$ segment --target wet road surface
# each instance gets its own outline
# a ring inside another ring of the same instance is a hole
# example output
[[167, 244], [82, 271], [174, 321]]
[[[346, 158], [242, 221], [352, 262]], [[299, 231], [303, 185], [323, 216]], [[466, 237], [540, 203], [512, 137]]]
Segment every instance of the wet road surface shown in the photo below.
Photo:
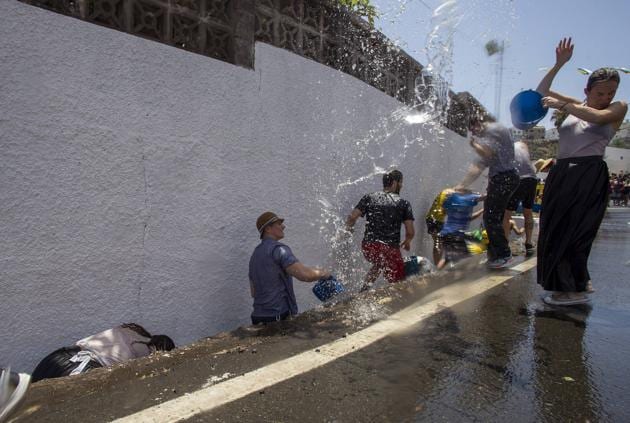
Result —
[[[559, 307], [546, 306], [541, 299], [544, 292], [535, 284], [535, 268], [453, 306], [443, 308], [433, 315], [347, 355], [188, 419], [192, 422], [221, 421], [304, 421], [327, 422], [372, 421], [412, 422], [421, 421], [510, 421], [519, 422], [558, 421], [630, 421], [630, 361], [630, 286], [630, 211], [626, 209], [609, 210], [592, 250], [590, 268], [595, 290], [590, 305]], [[263, 330], [244, 329], [206, 340], [165, 356], [142, 360], [111, 370], [100, 370], [75, 378], [34, 384], [19, 421], [87, 421], [109, 421], [208, 386], [306, 351], [312, 351], [363, 328], [422, 298], [428, 298], [445, 285], [460, 283], [463, 291], [467, 282], [487, 274], [481, 267], [465, 264], [434, 279], [386, 288]]]

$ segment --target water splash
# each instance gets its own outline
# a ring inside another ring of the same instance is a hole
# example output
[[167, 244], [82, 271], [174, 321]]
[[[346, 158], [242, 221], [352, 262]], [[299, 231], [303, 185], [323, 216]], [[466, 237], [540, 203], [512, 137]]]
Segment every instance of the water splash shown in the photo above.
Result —
[[445, 123], [449, 102], [449, 93], [452, 82], [453, 45], [455, 32], [461, 20], [457, 0], [444, 0], [433, 12], [431, 18], [431, 30], [426, 39], [425, 50], [427, 58], [426, 65], [416, 79], [415, 84], [415, 91], [417, 104], [416, 108], [425, 114], [430, 116], [429, 120], [420, 122], [425, 123], [435, 120], [436, 125]]
[[[432, 13], [431, 23], [432, 29], [426, 41], [427, 64], [417, 79], [415, 88], [416, 100], [412, 107], [403, 106], [375, 122], [365, 135], [355, 140], [350, 151], [344, 151], [353, 128], [348, 128], [332, 135], [339, 149], [334, 151], [334, 157], [339, 165], [318, 175], [319, 180], [315, 185], [319, 192], [316, 205], [322, 209], [318, 224], [320, 235], [330, 247], [327, 263], [337, 276], [351, 291], [359, 288], [368, 266], [362, 255], [360, 245], [361, 234], [353, 236], [345, 228], [346, 218], [365, 190], [373, 190], [375, 184], [380, 184], [380, 176], [391, 168], [400, 166], [407, 157], [413, 157], [429, 145], [437, 143], [443, 145], [445, 141], [444, 125], [446, 120], [452, 74], [453, 35], [460, 20], [457, 0], [445, 0]], [[365, 305], [365, 309], [355, 310], [355, 314], [363, 316], [368, 320], [380, 313], [373, 306]], [[369, 170], [359, 176], [347, 170], [358, 166]], [[410, 130], [413, 125], [421, 125], [420, 129]], [[362, 229], [359, 223], [357, 233]]]

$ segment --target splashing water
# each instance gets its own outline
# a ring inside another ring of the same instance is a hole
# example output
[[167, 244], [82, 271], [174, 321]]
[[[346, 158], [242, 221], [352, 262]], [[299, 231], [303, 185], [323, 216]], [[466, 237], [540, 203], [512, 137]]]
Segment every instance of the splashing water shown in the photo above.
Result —
[[[336, 142], [340, 149], [334, 152], [334, 157], [338, 158], [340, 165], [321, 173], [315, 187], [319, 190], [318, 205], [321, 209], [319, 232], [330, 248], [327, 261], [334, 274], [352, 291], [361, 286], [368, 266], [362, 255], [360, 247], [360, 235], [353, 235], [345, 229], [346, 216], [362, 194], [361, 189], [374, 184], [387, 169], [400, 166], [407, 155], [416, 154], [429, 144], [444, 143], [444, 126], [449, 100], [449, 90], [452, 73], [453, 36], [460, 19], [456, 0], [445, 0], [433, 11], [431, 20], [432, 30], [427, 39], [425, 49], [429, 61], [416, 80], [415, 92], [416, 98], [413, 107], [404, 106], [378, 120], [365, 135], [354, 142], [351, 151], [342, 151], [347, 142]], [[380, 317], [383, 312], [382, 308], [372, 304], [363, 304], [351, 313], [367, 321]], [[371, 169], [363, 175], [353, 175], [347, 172], [346, 160], [349, 164]], [[341, 140], [347, 140], [346, 129], [332, 136]], [[422, 130], [409, 131], [410, 125], [422, 125]], [[402, 143], [402, 149], [391, 148], [393, 143]], [[392, 151], [399, 151], [398, 155], [392, 155]]]
[[431, 23], [432, 31], [428, 34], [425, 47], [427, 63], [415, 80], [415, 89], [417, 108], [425, 114], [430, 116], [428, 121], [412, 117], [410, 123], [424, 123], [435, 119], [437, 124], [444, 124], [449, 103], [449, 89], [452, 78], [452, 64], [453, 40], [456, 29], [461, 19], [458, 9], [457, 0], [445, 0], [432, 12]]

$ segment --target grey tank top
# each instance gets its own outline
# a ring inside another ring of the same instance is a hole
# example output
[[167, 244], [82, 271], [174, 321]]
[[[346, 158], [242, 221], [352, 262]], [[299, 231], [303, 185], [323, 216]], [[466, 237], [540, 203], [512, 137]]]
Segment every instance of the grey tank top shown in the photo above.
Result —
[[606, 147], [616, 133], [611, 124], [601, 125], [587, 122], [569, 114], [558, 130], [559, 134], [559, 138], [558, 159], [589, 156], [603, 156], [605, 152]]

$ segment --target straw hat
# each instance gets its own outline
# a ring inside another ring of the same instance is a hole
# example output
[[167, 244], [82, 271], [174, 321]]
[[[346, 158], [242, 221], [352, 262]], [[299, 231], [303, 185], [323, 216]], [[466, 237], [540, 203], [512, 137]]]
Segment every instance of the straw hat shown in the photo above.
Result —
[[547, 159], [539, 159], [534, 162], [534, 166], [537, 172], [538, 173], [547, 171], [549, 167], [553, 164], [554, 160], [553, 158], [549, 158]]
[[262, 233], [263, 235], [264, 228], [278, 221], [283, 222], [284, 220], [276, 215], [275, 213], [268, 211], [259, 216], [256, 222], [256, 225], [262, 239]]

